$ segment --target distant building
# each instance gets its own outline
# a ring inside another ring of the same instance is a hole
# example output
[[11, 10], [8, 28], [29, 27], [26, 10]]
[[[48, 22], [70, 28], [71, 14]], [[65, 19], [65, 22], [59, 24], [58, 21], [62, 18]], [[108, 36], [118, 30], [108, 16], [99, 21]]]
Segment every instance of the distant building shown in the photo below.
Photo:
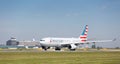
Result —
[[35, 41], [36, 40], [30, 41], [17, 41], [15, 37], [14, 39], [13, 37], [5, 43], [7, 44], [5, 45], [10, 46], [40, 46], [40, 43]]
[[16, 40], [16, 38], [11, 37], [11, 39], [6, 42], [6, 45], [9, 46], [15, 46], [19, 45], [19, 41]]
[[19, 44], [19, 46], [39, 46], [41, 44], [39, 42], [31, 41], [20, 41]]

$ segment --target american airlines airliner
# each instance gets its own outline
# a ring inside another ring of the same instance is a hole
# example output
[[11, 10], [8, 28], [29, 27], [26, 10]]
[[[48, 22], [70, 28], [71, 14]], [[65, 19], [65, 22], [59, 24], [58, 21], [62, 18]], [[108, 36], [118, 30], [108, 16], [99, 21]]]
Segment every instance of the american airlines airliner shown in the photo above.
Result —
[[40, 40], [40, 43], [42, 47], [42, 49], [46, 50], [50, 48], [51, 47], [55, 47], [55, 50], [61, 50], [62, 47], [66, 47], [71, 50], [74, 51], [77, 47], [78, 45], [83, 44], [91, 43], [96, 42], [109, 42], [114, 40], [110, 40], [96, 41], [88, 41], [87, 39], [88, 29], [88, 25], [86, 25], [81, 35], [77, 38], [55, 38], [51, 37], [43, 38]]

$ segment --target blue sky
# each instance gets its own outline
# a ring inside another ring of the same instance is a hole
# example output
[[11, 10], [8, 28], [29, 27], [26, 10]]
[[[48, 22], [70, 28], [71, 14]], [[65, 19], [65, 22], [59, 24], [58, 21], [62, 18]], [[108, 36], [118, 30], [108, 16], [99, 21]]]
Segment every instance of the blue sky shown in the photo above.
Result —
[[[82, 33], [83, 29], [86, 24], [90, 26], [89, 27], [88, 39], [94, 39], [98, 40], [107, 39], [112, 39], [120, 36], [120, 25], [119, 27], [120, 21], [120, 0], [0, 0], [0, 43], [5, 43], [11, 37], [16, 37], [18, 41], [19, 40], [32, 40], [32, 38], [36, 38], [34, 39], [39, 40], [44, 37], [77, 37]], [[110, 43], [98, 43], [98, 45], [106, 47], [115, 47], [120, 46], [119, 39], [118, 41]]]

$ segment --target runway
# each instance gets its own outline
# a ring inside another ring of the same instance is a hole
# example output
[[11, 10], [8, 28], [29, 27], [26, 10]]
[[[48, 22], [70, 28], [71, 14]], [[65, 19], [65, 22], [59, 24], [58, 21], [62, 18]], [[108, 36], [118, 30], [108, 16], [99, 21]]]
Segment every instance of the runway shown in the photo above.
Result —
[[77, 49], [74, 51], [70, 51], [69, 49], [63, 48], [59, 51], [53, 50], [55, 49], [50, 49], [46, 50], [46, 51], [40, 48], [36, 49], [0, 49], [0, 52], [120, 52], [120, 49], [111, 49], [105, 48], [97, 50], [99, 49], [91, 49], [85, 48], [81, 49]]

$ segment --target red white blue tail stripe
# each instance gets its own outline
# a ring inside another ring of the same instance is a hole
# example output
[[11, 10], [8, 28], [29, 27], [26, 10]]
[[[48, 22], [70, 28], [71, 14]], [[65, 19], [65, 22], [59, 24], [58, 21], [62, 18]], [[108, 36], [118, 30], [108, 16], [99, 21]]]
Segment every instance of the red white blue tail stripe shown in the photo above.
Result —
[[88, 25], [86, 25], [84, 30], [82, 34], [81, 33], [80, 38], [81, 42], [84, 42], [82, 43], [86, 42], [87, 38], [88, 30]]

